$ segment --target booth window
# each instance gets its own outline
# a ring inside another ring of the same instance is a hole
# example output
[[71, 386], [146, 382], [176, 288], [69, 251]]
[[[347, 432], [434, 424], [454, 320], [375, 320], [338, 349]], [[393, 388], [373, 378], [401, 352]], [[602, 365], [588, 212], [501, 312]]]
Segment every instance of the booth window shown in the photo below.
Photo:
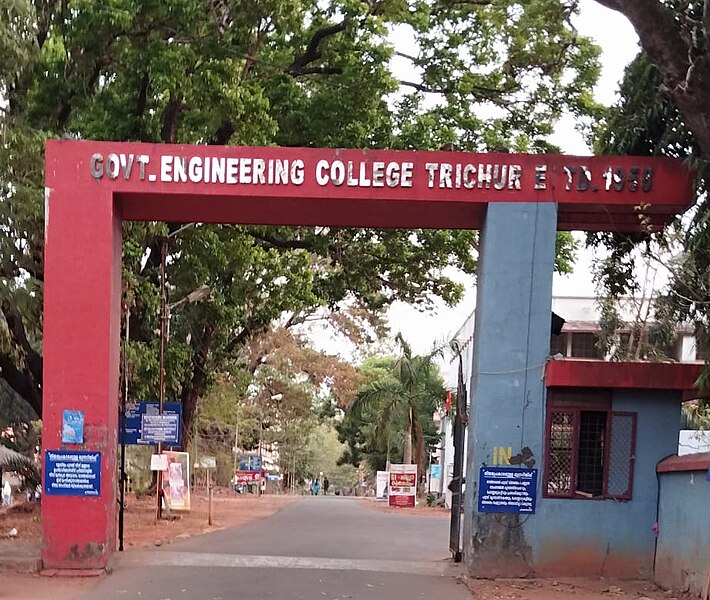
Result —
[[550, 391], [547, 406], [544, 488], [544, 494], [548, 497], [604, 499], [609, 498], [627, 500], [631, 498], [632, 489], [637, 413], [611, 411], [611, 397], [607, 392], [573, 391], [560, 392]]

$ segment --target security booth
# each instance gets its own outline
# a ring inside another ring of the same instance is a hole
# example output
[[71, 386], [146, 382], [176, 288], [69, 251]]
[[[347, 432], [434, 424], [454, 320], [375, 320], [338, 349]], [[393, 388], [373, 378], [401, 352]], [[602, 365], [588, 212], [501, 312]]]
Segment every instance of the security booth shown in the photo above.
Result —
[[545, 374], [546, 396], [541, 495], [537, 506], [535, 534], [531, 537], [534, 569], [538, 573], [642, 578], [651, 577], [657, 533], [659, 483], [656, 474], [657, 464], [677, 452], [682, 401], [690, 394], [703, 366], [699, 364], [588, 361], [584, 360], [553, 360], [547, 366]]
[[517, 375], [541, 384], [538, 394], [527, 393], [524, 402], [510, 409], [510, 430], [516, 433], [501, 444], [487, 447], [486, 463], [468, 467], [476, 498], [472, 503], [472, 526], [463, 539], [470, 544], [464, 558], [473, 577], [600, 576], [623, 578], [652, 578], [658, 527], [659, 480], [656, 474], [657, 466], [678, 451], [682, 401], [698, 396], [694, 384], [703, 369], [703, 364], [675, 363], [619, 362], [548, 358], [544, 363]]

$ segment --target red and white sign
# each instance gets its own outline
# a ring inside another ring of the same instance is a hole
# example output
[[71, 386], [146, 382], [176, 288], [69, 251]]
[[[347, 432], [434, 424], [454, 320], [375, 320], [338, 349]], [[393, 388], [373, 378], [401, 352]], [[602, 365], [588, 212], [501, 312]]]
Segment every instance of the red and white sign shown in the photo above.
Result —
[[416, 498], [417, 468], [417, 464], [394, 464], [390, 466], [389, 477], [389, 505], [401, 507], [414, 507]]
[[257, 483], [261, 481], [261, 473], [252, 471], [235, 471], [235, 482], [238, 484], [248, 484]]

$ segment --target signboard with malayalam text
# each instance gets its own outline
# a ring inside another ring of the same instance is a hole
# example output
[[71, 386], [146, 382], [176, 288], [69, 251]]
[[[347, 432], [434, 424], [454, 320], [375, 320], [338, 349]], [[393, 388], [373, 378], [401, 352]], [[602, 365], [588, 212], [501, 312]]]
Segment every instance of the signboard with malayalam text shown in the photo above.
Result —
[[[146, 402], [142, 401], [129, 404], [126, 409], [125, 418], [125, 435], [122, 442], [128, 445], [145, 445], [157, 443], [146, 441], [143, 437], [143, 415], [159, 415], [159, 404], [156, 402]], [[178, 402], [166, 402], [163, 406], [163, 415], [178, 415], [179, 422], [182, 423], [182, 404]], [[180, 446], [182, 442], [181, 437], [181, 427], [178, 427], [178, 435], [177, 442], [173, 442], [175, 446]], [[119, 419], [119, 439], [121, 425]]]
[[249, 471], [236, 471], [235, 476], [234, 483], [242, 485], [247, 485], [260, 482], [262, 477], [261, 472]]
[[141, 441], [144, 443], [153, 444], [162, 443], [170, 445], [177, 445], [179, 441], [180, 419], [179, 414], [164, 414], [155, 415], [145, 414], [141, 416], [142, 430]]
[[535, 514], [537, 491], [538, 469], [511, 467], [481, 467], [479, 478], [478, 512], [494, 513]]
[[389, 505], [400, 507], [415, 507], [416, 502], [417, 464], [394, 464], [390, 466], [388, 492], [389, 490]]
[[44, 493], [49, 496], [70, 496], [93, 497], [100, 496], [101, 488], [101, 452], [62, 450], [46, 450], [45, 454], [44, 473]]

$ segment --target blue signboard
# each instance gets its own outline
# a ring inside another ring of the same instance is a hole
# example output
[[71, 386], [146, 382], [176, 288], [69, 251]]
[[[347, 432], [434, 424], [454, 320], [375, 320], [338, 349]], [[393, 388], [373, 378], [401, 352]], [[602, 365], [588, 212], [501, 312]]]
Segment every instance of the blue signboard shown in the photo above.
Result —
[[430, 465], [430, 478], [433, 479], [441, 478], [441, 465], [432, 465], [434, 464]]
[[64, 410], [63, 413], [62, 436], [62, 443], [69, 444], [83, 444], [84, 419], [84, 414], [82, 411], [68, 410]]
[[179, 437], [180, 421], [179, 415], [175, 414], [164, 414], [153, 415], [147, 414], [142, 415], [142, 430], [141, 441], [144, 443], [155, 443], [178, 444]]
[[261, 472], [261, 461], [259, 455], [244, 455], [239, 457], [239, 471]]
[[537, 489], [537, 469], [510, 467], [481, 467], [479, 478], [478, 512], [531, 514], [535, 512]]
[[[146, 444], [153, 444], [156, 442], [150, 442], [143, 440], [142, 429], [142, 419], [143, 415], [159, 415], [159, 404], [156, 402], [136, 402], [128, 405], [126, 409], [125, 418], [125, 435], [123, 439], [124, 443], [129, 445]], [[163, 415], [178, 415], [179, 424], [182, 422], [182, 404], [177, 402], [166, 402], [163, 406]], [[174, 445], [181, 446], [181, 428], [179, 425], [178, 430], [178, 438]], [[120, 442], [120, 430], [121, 424], [119, 419], [119, 444]]]
[[92, 497], [100, 495], [101, 485], [101, 452], [62, 450], [47, 450], [45, 454], [44, 475], [44, 494], [49, 495], [78, 496]]

